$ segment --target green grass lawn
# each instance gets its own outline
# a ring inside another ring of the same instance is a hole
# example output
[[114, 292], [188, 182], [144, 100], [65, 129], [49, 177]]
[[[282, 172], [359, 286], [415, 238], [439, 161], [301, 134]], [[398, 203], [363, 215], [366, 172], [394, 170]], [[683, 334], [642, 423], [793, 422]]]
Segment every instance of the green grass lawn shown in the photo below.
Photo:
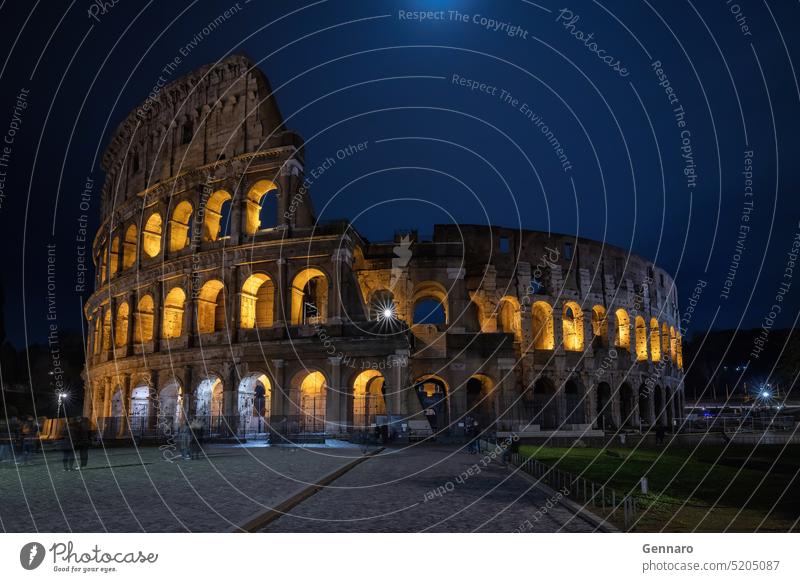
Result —
[[[533, 457], [546, 464], [599, 483], [607, 483], [621, 493], [634, 489], [638, 494], [641, 508], [636, 531], [788, 531], [800, 514], [800, 446], [791, 445], [781, 452], [782, 446], [764, 445], [755, 448], [750, 445], [702, 446], [694, 453], [691, 448], [666, 447], [657, 449], [595, 448], [561, 448], [526, 445], [520, 448], [521, 454]], [[650, 494], [642, 497], [638, 485], [642, 476], [648, 476]]]

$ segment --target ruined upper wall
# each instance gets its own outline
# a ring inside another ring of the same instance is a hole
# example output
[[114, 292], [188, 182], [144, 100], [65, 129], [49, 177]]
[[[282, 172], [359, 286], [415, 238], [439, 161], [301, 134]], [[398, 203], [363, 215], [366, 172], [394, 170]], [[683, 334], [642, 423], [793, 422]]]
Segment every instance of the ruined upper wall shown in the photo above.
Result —
[[102, 211], [104, 217], [113, 202], [119, 203], [151, 186], [193, 168], [246, 153], [268, 148], [280, 142], [278, 135], [285, 130], [283, 119], [266, 77], [249, 59], [241, 55], [232, 55], [218, 62], [204, 66], [168, 84], [160, 77], [151, 93], [118, 127], [103, 156], [101, 164], [107, 176], [103, 190]]

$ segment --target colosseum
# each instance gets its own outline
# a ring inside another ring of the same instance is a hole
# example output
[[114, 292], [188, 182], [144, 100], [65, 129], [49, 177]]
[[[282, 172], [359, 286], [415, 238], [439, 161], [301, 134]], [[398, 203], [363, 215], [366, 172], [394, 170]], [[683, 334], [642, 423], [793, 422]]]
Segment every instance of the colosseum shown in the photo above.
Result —
[[170, 83], [148, 98], [120, 124], [101, 160], [107, 177], [102, 191], [101, 224], [92, 247], [96, 271], [95, 290], [84, 306], [89, 330], [84, 412], [107, 438], [160, 437], [188, 419], [204, 423], [211, 434], [236, 438], [345, 438], [386, 424], [399, 442], [415, 438], [462, 438], [466, 420], [499, 434], [513, 432], [530, 437], [592, 437], [672, 426], [683, 410], [682, 358], [677, 291], [668, 272], [620, 248], [577, 237], [483, 225], [436, 225], [429, 241], [412, 232], [396, 233], [392, 242], [369, 242], [346, 220], [317, 222], [304, 172], [304, 141], [286, 127], [267, 78], [244, 56], [233, 56]]

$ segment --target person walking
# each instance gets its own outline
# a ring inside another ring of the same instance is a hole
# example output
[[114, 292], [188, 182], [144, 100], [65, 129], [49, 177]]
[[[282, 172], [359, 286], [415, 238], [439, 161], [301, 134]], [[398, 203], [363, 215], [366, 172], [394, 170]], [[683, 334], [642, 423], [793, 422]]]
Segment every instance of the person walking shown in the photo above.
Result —
[[79, 465], [74, 466], [76, 470], [83, 470], [88, 464], [89, 449], [91, 442], [91, 430], [88, 418], [82, 417], [77, 424], [75, 443], [75, 447], [79, 455]]

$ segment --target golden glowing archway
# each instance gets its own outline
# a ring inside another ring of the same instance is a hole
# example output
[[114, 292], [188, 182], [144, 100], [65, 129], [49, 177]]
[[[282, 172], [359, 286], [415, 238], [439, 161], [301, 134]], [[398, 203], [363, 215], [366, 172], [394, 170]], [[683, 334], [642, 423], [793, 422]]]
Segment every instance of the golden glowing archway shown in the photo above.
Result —
[[353, 388], [354, 400], [353, 404], [354, 408], [354, 425], [361, 427], [367, 427], [375, 423], [375, 416], [386, 414], [386, 406], [382, 391], [384, 383], [384, 377], [378, 370], [365, 370], [356, 377]]
[[606, 310], [602, 305], [595, 305], [592, 309], [592, 321], [591, 319], [593, 337], [597, 339], [597, 341], [601, 347], [607, 346], [608, 340], [608, 322]]
[[112, 325], [112, 316], [110, 308], [106, 307], [104, 310], [103, 326], [102, 335], [102, 351], [108, 351], [111, 347]]
[[500, 329], [505, 333], [513, 333], [516, 341], [522, 340], [521, 309], [520, 304], [516, 297], [510, 296], [504, 296], [500, 301], [499, 306], [498, 321]]
[[111, 243], [109, 260], [110, 269], [109, 267], [110, 276], [113, 276], [117, 274], [119, 268], [120, 250], [120, 236], [114, 236]]
[[166, 339], [177, 338], [181, 336], [183, 328], [183, 320], [186, 295], [182, 288], [178, 287], [174, 287], [169, 292], [165, 298], [163, 312], [162, 337]]
[[677, 351], [676, 332], [675, 327], [671, 326], [669, 331], [670, 337], [670, 355], [673, 362], [677, 362]]
[[582, 351], [584, 347], [584, 331], [583, 314], [579, 305], [575, 301], [564, 302], [562, 313], [563, 342], [565, 351]]
[[661, 352], [664, 358], [669, 357], [670, 349], [669, 328], [666, 322], [663, 322], [661, 329]]
[[201, 288], [197, 298], [197, 323], [198, 333], [203, 334], [212, 333], [223, 330], [225, 326], [225, 294], [223, 281], [213, 279], [206, 282]]
[[127, 342], [127, 337], [129, 321], [129, 315], [130, 309], [127, 302], [121, 302], [117, 309], [115, 335], [115, 347], [124, 347]]
[[630, 350], [630, 320], [627, 312], [624, 309], [620, 308], [615, 311], [616, 323], [616, 331], [615, 346], [626, 350]]
[[537, 301], [533, 303], [531, 310], [532, 316], [532, 325], [533, 343], [535, 349], [553, 350], [555, 345], [554, 332], [554, 320], [552, 307], [547, 303], [543, 301]]
[[270, 192], [278, 189], [277, 185], [269, 180], [263, 179], [256, 182], [248, 191], [245, 203], [246, 205], [246, 214], [245, 233], [251, 235], [256, 233], [261, 229], [260, 214], [262, 205], [264, 201], [264, 197]]
[[178, 251], [189, 246], [190, 238], [190, 222], [193, 211], [193, 208], [190, 202], [184, 200], [177, 204], [173, 212], [170, 222], [169, 251], [173, 252]]
[[647, 336], [647, 328], [643, 316], [635, 316], [635, 343], [637, 361], [646, 361], [648, 357]]
[[146, 223], [144, 228], [142, 246], [143, 250], [148, 257], [156, 257], [160, 252], [161, 246], [162, 224], [162, 219], [160, 214], [156, 212], [151, 214]]
[[123, 246], [123, 269], [127, 269], [133, 267], [136, 263], [138, 240], [138, 230], [135, 224], [131, 224], [126, 231]]
[[654, 363], [660, 361], [661, 357], [661, 346], [660, 329], [658, 321], [656, 318], [651, 318], [650, 327], [650, 343], [651, 359]]
[[291, 291], [291, 325], [301, 325], [317, 323], [323, 323], [327, 321], [328, 299], [328, 279], [323, 272], [315, 268], [307, 268], [296, 275], [293, 281]]
[[232, 200], [231, 194], [224, 190], [217, 190], [210, 195], [204, 207], [202, 238], [203, 242], [212, 242], [219, 239], [220, 231], [222, 226], [221, 221], [223, 215], [222, 210], [224, 204]]
[[134, 337], [136, 343], [142, 343], [152, 341], [153, 337], [154, 315], [154, 304], [153, 297], [148, 294], [141, 297], [138, 304], [134, 322]]
[[302, 422], [302, 430], [309, 432], [320, 432], [324, 430], [324, 422], [326, 414], [327, 394], [327, 386], [325, 376], [319, 371], [313, 371], [306, 374], [300, 383], [299, 388], [300, 407]]
[[240, 324], [243, 329], [269, 327], [273, 325], [274, 317], [274, 307], [275, 287], [271, 279], [265, 273], [255, 273], [248, 277], [242, 286]]

